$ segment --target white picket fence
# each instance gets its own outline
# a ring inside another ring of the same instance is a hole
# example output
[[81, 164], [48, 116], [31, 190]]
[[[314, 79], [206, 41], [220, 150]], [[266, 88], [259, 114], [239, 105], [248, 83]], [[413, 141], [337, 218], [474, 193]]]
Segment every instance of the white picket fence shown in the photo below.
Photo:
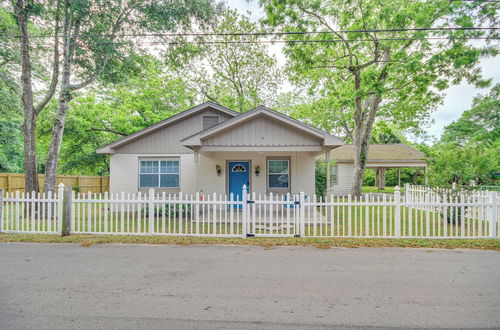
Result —
[[465, 199], [466, 198], [473, 200], [490, 199], [491, 194], [495, 194], [500, 197], [500, 191], [496, 191], [484, 189], [479, 189], [479, 187], [475, 187], [467, 186], [466, 187], [455, 185], [455, 184], [450, 187], [438, 186], [416, 185], [412, 185], [407, 183], [404, 186], [405, 195], [407, 199], [416, 199], [423, 198], [424, 195], [440, 197], [447, 196], [459, 196], [463, 195]]
[[411, 192], [411, 187], [401, 196], [398, 187], [393, 195], [366, 195], [359, 198], [329, 196], [325, 199], [303, 194], [269, 195], [247, 194], [245, 189], [241, 201], [230, 195], [204, 194], [155, 194], [152, 189], [146, 194], [94, 194], [76, 194], [61, 185], [56, 195], [10, 193], [0, 198], [0, 232], [11, 233], [41, 233], [54, 234], [63, 232], [64, 223], [68, 223], [70, 234], [150, 235], [240, 237], [263, 236], [415, 238], [477, 238], [498, 237], [500, 233], [499, 222], [499, 196], [495, 193], [478, 196], [461, 195], [448, 197], [442, 194]]

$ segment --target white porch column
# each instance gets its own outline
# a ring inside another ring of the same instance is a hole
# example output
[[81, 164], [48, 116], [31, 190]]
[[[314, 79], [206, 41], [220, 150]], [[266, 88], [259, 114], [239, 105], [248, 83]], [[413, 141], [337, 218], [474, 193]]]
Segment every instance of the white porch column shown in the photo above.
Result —
[[428, 167], [426, 166], [424, 166], [424, 184], [427, 185], [428, 185]]
[[198, 182], [199, 170], [199, 153], [198, 151], [194, 151], [195, 172], [194, 184], [195, 192], [199, 192]]
[[398, 170], [398, 186], [401, 187], [401, 172], [399, 167]]
[[330, 150], [329, 150], [325, 153], [326, 171], [326, 193], [329, 194], [331, 188], [330, 183], [330, 172], [331, 174], [330, 167]]

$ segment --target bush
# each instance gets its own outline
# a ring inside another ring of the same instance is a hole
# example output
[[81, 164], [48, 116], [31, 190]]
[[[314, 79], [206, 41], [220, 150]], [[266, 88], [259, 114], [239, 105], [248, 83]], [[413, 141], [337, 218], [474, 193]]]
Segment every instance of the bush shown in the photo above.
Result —
[[[161, 216], [164, 211], [166, 216], [174, 217], [174, 216], [178, 217], [180, 214], [184, 217], [188, 217], [191, 215], [192, 209], [192, 205], [190, 204], [182, 204], [176, 203], [178, 204], [165, 204], [161, 207], [155, 207], [154, 210], [154, 215], [157, 216]], [[147, 207], [145, 211], [145, 215], [148, 216], [149, 214], [149, 208]]]

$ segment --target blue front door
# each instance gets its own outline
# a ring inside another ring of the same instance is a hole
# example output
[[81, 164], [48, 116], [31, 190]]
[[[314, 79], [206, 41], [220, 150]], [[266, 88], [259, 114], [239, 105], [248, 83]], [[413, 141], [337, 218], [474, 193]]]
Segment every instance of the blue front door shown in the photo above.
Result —
[[228, 178], [229, 182], [228, 186], [229, 190], [229, 194], [233, 194], [234, 200], [242, 200], [242, 189], [243, 185], [247, 185], [247, 192], [251, 191], [250, 190], [249, 183], [249, 175], [250, 173], [249, 162], [245, 161], [232, 161], [228, 163]]

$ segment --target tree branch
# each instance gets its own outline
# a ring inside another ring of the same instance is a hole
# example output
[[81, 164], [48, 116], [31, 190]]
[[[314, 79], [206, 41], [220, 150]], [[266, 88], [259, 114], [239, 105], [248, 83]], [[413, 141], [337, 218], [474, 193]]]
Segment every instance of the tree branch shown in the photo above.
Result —
[[[95, 72], [89, 78], [84, 81], [80, 83], [75, 84], [71, 84], [68, 86], [70, 90], [77, 90], [86, 87], [92, 83], [101, 75], [105, 68], [109, 60], [109, 52], [107, 52], [104, 60], [102, 65], [98, 69], [96, 66]], [[116, 34], [120, 27], [123, 22], [123, 17], [127, 15], [132, 11], [132, 7], [128, 7], [120, 13], [111, 31], [110, 36], [110, 42], [113, 42], [116, 37]]]
[[59, 12], [59, 0], [56, 9], [55, 29], [54, 34], [54, 47], [52, 75], [51, 82], [47, 91], [44, 97], [39, 104], [34, 107], [35, 116], [38, 116], [55, 94], [58, 83], [59, 75], [59, 19], [60, 21]]

